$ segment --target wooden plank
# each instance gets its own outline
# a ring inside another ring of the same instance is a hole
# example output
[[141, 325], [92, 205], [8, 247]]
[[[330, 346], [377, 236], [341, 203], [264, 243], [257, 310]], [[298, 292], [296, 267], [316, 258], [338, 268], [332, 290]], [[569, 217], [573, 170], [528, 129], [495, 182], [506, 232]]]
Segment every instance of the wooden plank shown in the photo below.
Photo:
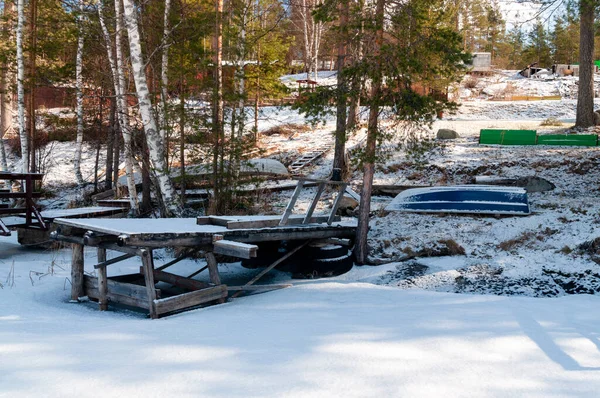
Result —
[[[134, 257], [136, 255], [127, 253], [127, 254], [122, 255], [102, 262], [95, 265], [94, 266], [95, 269], [106, 269], [107, 266], [110, 265], [117, 263], [130, 258]], [[107, 250], [105, 249], [99, 248], [98, 250]]]
[[[148, 310], [148, 301], [135, 298], [119, 294], [109, 291], [107, 294], [107, 298], [109, 302], [143, 309]], [[93, 287], [86, 287], [86, 296], [91, 299], [95, 300], [99, 300], [99, 292], [97, 288]]]
[[158, 315], [154, 306], [154, 302], [156, 299], [155, 288], [155, 284], [153, 272], [154, 271], [152, 250], [142, 249], [141, 253], [143, 273], [144, 275], [148, 299], [149, 305], [149, 314], [152, 319], [156, 319]]
[[[107, 296], [108, 292], [108, 288], [107, 271], [106, 267], [101, 267], [98, 271], [99, 308], [102, 312], [108, 309], [108, 300]], [[106, 249], [98, 248], [97, 251], [98, 262], [101, 263], [106, 261]]]
[[155, 300], [153, 303], [156, 310], [156, 314], [159, 315], [198, 306], [205, 303], [217, 300], [220, 301], [226, 298], [228, 294], [226, 285], [219, 285], [204, 289], [159, 300]]
[[163, 270], [187, 258], [192, 254], [200, 250], [198, 249], [194, 250], [188, 250], [171, 261], [164, 264], [156, 269], [159, 270]]
[[191, 279], [178, 275], [158, 270], [154, 270], [153, 276], [155, 280], [165, 282], [178, 287], [189, 290], [197, 290], [204, 289], [210, 286], [208, 283]]
[[[221, 284], [220, 276], [218, 270], [218, 264], [214, 255], [215, 254], [211, 252], [207, 252], [205, 255], [206, 260], [209, 271], [209, 276], [211, 283], [217, 286]], [[225, 303], [225, 298], [220, 298], [218, 303]]]
[[84, 277], [84, 246], [80, 244], [75, 244], [75, 242], [72, 246], [71, 276], [71, 301], [78, 301], [79, 297], [84, 297], [83, 275]]
[[[228, 229], [248, 229], [271, 228], [279, 226], [281, 218], [277, 217], [278, 218], [266, 218], [261, 220], [239, 221], [230, 221], [226, 224]], [[288, 219], [286, 226], [306, 224], [304, 223], [305, 217], [304, 215], [291, 215]], [[326, 223], [329, 217], [325, 215], [323, 216], [312, 216], [309, 221], [309, 223], [314, 224]], [[336, 221], [342, 220], [338, 216], [335, 220]]]
[[[308, 240], [303, 243], [284, 255], [279, 259], [274, 262], [269, 266], [263, 270], [242, 287], [241, 291], [253, 284], [278, 265], [293, 255], [308, 244], [312, 240]], [[243, 292], [239, 291], [231, 297], [235, 299], [237, 297]]]
[[346, 182], [342, 181], [324, 180], [320, 179], [302, 178], [298, 178], [299, 181], [306, 182], [311, 182], [322, 183], [324, 182], [329, 185], [342, 185], [347, 184]]
[[274, 290], [286, 288], [294, 286], [291, 284], [274, 284], [272, 285], [261, 285], [239, 286], [227, 286], [227, 290], [230, 291], [253, 291], [270, 290]]
[[213, 248], [215, 253], [226, 255], [234, 257], [248, 259], [256, 257], [257, 255], [258, 246], [250, 244], [226, 240], [220, 240], [213, 243]]
[[33, 180], [42, 180], [44, 175], [43, 173], [20, 173], [4, 172], [0, 172], [0, 180], [23, 180], [27, 178], [31, 178]]
[[[116, 277], [111, 277], [107, 279], [108, 292], [118, 294], [118, 295], [130, 297], [137, 300], [142, 300], [145, 304], [144, 308], [148, 308], [148, 292], [145, 285], [141, 285], [119, 281], [115, 279]], [[86, 275], [85, 274], [84, 279], [86, 288], [91, 287], [98, 290], [98, 278]], [[154, 295], [159, 299], [162, 293], [160, 289], [154, 288]]]
[[279, 226], [283, 226], [287, 224], [289, 216], [291, 215], [294, 208], [296, 202], [302, 190], [304, 181], [300, 180], [299, 180], [297, 184], [296, 188], [285, 210], [279, 223]]
[[10, 236], [11, 234], [10, 230], [8, 229], [1, 219], [0, 220], [0, 235], [3, 236]]
[[346, 184], [344, 184], [339, 186], [338, 193], [335, 200], [332, 206], [331, 212], [328, 218], [327, 223], [329, 225], [331, 225], [335, 218], [337, 210], [339, 206], [344, 195], [344, 193], [346, 189]]

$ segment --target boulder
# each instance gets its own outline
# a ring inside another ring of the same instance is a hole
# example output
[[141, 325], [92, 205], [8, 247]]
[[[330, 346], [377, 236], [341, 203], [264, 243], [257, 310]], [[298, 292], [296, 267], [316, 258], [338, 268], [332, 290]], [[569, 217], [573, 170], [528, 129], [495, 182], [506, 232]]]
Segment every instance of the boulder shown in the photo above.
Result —
[[553, 183], [543, 178], [534, 176], [530, 176], [528, 177], [524, 177], [518, 178], [515, 185], [524, 188], [528, 193], [537, 192], [546, 192], [554, 189], [557, 187]]
[[594, 124], [596, 125], [600, 125], [600, 111], [595, 111], [594, 114]]
[[437, 133], [437, 139], [454, 139], [459, 138], [459, 136], [457, 132], [453, 130], [449, 129], [439, 129]]
[[341, 199], [337, 212], [337, 214], [343, 216], [350, 216], [354, 215], [354, 213], [355, 209], [359, 206], [359, 202], [355, 199], [351, 197], [347, 196], [345, 196]]

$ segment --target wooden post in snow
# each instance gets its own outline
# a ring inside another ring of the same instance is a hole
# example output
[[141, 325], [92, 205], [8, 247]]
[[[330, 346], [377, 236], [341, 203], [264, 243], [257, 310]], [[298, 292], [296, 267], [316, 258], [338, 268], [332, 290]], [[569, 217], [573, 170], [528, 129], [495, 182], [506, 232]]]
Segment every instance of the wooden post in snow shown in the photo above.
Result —
[[[98, 280], [99, 302], [99, 310], [104, 311], [108, 309], [108, 300], [107, 296], [108, 292], [107, 266], [102, 267], [98, 268]], [[97, 257], [98, 263], [102, 263], [106, 261], [106, 249], [102, 248], [97, 248]]]
[[71, 280], [72, 285], [71, 290], [71, 301], [76, 302], [79, 298], [84, 296], [84, 246], [81, 244], [72, 244]]

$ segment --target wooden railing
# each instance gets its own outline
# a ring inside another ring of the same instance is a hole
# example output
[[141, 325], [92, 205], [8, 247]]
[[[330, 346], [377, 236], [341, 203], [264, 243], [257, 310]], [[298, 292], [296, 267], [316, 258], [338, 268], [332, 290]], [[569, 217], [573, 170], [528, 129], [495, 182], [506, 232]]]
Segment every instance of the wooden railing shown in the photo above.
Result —
[[[47, 228], [36, 206], [34, 199], [41, 197], [41, 193], [35, 191], [35, 181], [41, 181], [44, 175], [40, 173], [20, 173], [0, 172], [0, 181], [7, 181], [11, 183], [15, 181], [19, 181], [22, 188], [20, 192], [12, 192], [9, 185], [8, 189], [0, 189], [0, 201], [3, 199], [23, 199], [23, 202], [17, 202], [17, 206], [13, 207], [0, 207], [0, 216], [13, 214], [25, 216], [25, 227], [29, 227], [33, 225], [41, 229], [46, 230]], [[10, 235], [10, 231], [0, 218], [0, 234], [5, 236]], [[38, 222], [34, 224], [34, 220]]]

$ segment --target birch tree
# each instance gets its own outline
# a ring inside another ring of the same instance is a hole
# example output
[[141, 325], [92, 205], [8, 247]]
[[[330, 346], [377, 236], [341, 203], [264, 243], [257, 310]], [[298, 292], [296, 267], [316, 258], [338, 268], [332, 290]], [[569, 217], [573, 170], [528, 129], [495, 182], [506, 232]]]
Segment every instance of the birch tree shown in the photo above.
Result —
[[165, 5], [163, 19], [163, 32], [162, 43], [161, 66], [161, 105], [162, 111], [160, 114], [163, 134], [162, 138], [167, 148], [166, 153], [168, 157], [169, 123], [168, 125], [168, 108], [167, 104], [168, 100], [168, 90], [169, 78], [168, 74], [170, 39], [169, 41], [170, 29], [169, 18], [171, 7], [171, 0], [165, 0]]
[[125, 23], [128, 34], [131, 63], [140, 112], [145, 131], [152, 169], [156, 182], [157, 197], [161, 202], [161, 212], [163, 216], [171, 216], [179, 213], [176, 194], [166, 167], [163, 142], [153, 113], [145, 70], [145, 65], [142, 52], [136, 9], [132, 0], [123, 0]]
[[[115, 48], [116, 60], [113, 54], [113, 45], [108, 28], [105, 21], [104, 12], [104, 8], [101, 0], [98, 4], [99, 19], [106, 47], [116, 99], [117, 114], [117, 118], [124, 141], [125, 151], [125, 170], [131, 210], [136, 216], [139, 212], [139, 206], [133, 168], [133, 156], [131, 148], [131, 129], [129, 123], [129, 114], [127, 102], [125, 94], [125, 84], [124, 65], [121, 40], [122, 34], [122, 17], [120, 0], [115, 0], [115, 18], [116, 22], [115, 35]], [[115, 177], [115, 185], [118, 179]]]
[[25, 122], [25, 94], [24, 89], [25, 69], [25, 65], [23, 49], [23, 29], [25, 21], [24, 12], [24, 4], [25, 0], [17, 0], [17, 16], [16, 39], [17, 73], [17, 94], [18, 116], [18, 126], [21, 148], [22, 170], [25, 173], [29, 171], [29, 142]]
[[80, 0], [79, 5], [79, 14], [77, 17], [77, 29], [78, 33], [76, 59], [76, 104], [77, 126], [77, 131], [75, 152], [74, 159], [74, 170], [78, 185], [82, 185], [84, 181], [81, 171], [81, 160], [82, 154], [84, 122], [83, 107], [83, 77], [82, 73], [83, 65], [84, 36], [83, 19], [83, 2]]
[[[0, 170], [8, 171], [8, 166], [4, 144], [2, 140], [6, 133], [12, 129], [12, 114], [11, 87], [14, 76], [7, 60], [3, 59], [0, 72]], [[14, 9], [14, 3], [10, 1], [5, 1], [4, 4], [3, 14], [5, 23], [2, 28], [3, 36], [7, 39], [12, 38], [12, 30], [9, 25]]]

